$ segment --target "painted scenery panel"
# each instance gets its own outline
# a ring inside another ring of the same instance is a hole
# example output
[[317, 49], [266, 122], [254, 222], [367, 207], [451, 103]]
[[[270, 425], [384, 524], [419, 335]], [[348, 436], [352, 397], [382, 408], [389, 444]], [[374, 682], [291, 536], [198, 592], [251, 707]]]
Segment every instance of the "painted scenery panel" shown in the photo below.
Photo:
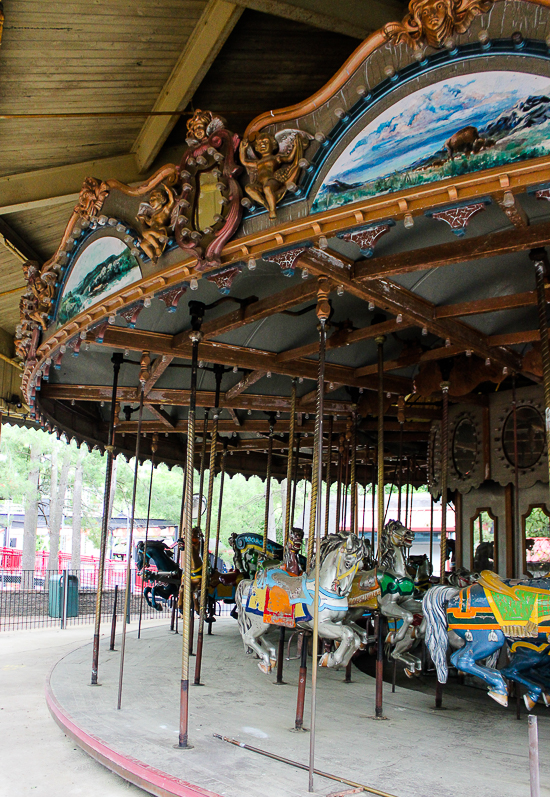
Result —
[[548, 154], [550, 150], [550, 78], [526, 73], [502, 71], [489, 71], [455, 77], [430, 85], [407, 96], [385, 111], [359, 133], [330, 169], [316, 195], [311, 211], [319, 212], [371, 197]]
[[116, 237], [106, 236], [93, 241], [76, 259], [64, 289], [58, 312], [57, 323], [63, 325], [76, 315], [113, 293], [133, 283], [141, 278], [141, 270], [138, 262], [124, 242]]

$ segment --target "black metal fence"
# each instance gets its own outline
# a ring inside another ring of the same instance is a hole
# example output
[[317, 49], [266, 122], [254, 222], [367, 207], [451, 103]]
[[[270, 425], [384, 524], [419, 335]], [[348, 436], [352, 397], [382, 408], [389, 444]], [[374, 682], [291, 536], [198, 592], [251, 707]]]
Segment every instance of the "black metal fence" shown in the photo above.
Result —
[[[54, 571], [17, 571], [0, 569], [0, 632], [5, 631], [51, 627], [63, 628], [80, 624], [92, 623], [95, 618], [97, 591], [97, 570], [93, 569]], [[132, 569], [129, 612], [130, 620], [138, 620], [141, 611], [142, 620], [164, 619], [168, 622], [175, 622], [172, 603], [159, 602], [162, 607], [160, 611], [153, 609], [142, 596], [142, 591], [147, 582], [143, 583]], [[102, 599], [102, 621], [111, 619], [116, 608], [117, 623], [123, 618], [126, 583], [126, 574], [121, 572], [114, 578], [109, 573], [104, 587]], [[218, 601], [216, 609], [216, 616], [228, 616], [233, 607]]]
[[[74, 625], [94, 622], [97, 593], [97, 570], [83, 569], [52, 572], [0, 570], [0, 631], [48, 627], [66, 627]], [[143, 619], [170, 617], [172, 605], [163, 603], [161, 612], [151, 608], [142, 597], [142, 583], [132, 572], [131, 590], [129, 612], [131, 621], [137, 619], [141, 609]], [[124, 615], [125, 574], [114, 583], [106, 583], [102, 599], [102, 618], [112, 618], [116, 598], [116, 614], [119, 619]]]

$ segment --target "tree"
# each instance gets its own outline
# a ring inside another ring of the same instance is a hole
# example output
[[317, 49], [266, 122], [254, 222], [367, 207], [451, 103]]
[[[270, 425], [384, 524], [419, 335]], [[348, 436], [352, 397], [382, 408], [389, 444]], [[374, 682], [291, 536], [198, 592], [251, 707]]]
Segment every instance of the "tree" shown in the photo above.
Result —
[[83, 475], [83, 462], [85, 455], [85, 449], [80, 449], [75, 467], [72, 495], [72, 531], [71, 554], [71, 569], [76, 570], [80, 569], [81, 563], [81, 545], [82, 523], [82, 497]]
[[40, 445], [38, 440], [32, 440], [29, 453], [29, 467], [27, 481], [27, 488], [25, 498], [25, 513], [22, 560], [22, 569], [27, 570], [34, 571], [35, 566], [36, 548], [36, 533], [38, 513], [38, 492], [40, 471], [39, 452]]

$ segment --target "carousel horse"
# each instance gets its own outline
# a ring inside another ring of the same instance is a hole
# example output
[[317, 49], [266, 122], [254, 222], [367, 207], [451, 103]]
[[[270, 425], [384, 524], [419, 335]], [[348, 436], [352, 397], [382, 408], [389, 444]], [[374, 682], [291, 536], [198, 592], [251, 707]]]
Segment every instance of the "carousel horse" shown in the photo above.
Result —
[[494, 551], [494, 542], [482, 542], [477, 547], [474, 555], [473, 566], [476, 572], [480, 573], [484, 570], [495, 570]]
[[415, 589], [414, 598], [421, 598], [426, 591], [431, 587], [431, 577], [433, 573], [433, 568], [428, 556], [424, 554], [422, 555], [412, 555], [408, 557], [406, 564], [406, 570], [413, 580]]
[[[527, 687], [524, 702], [530, 711], [541, 696], [548, 707], [550, 700], [550, 679], [548, 669], [550, 650], [550, 579], [503, 580], [492, 571], [483, 571], [477, 583], [461, 590], [443, 585], [433, 587], [424, 597], [423, 606], [426, 623], [426, 642], [436, 668], [439, 682], [445, 683], [448, 675], [447, 654], [449, 632], [453, 631], [465, 644], [451, 655], [451, 662], [458, 670], [475, 675], [485, 681], [489, 687], [488, 695], [505, 707], [508, 701], [508, 688], [505, 678]], [[507, 641], [510, 654], [509, 664], [499, 671], [491, 667], [479, 665], [479, 661], [497, 652]]]
[[[276, 650], [263, 637], [272, 625], [312, 630], [315, 592], [315, 574], [314, 567], [300, 575], [293, 575], [277, 565], [258, 570], [254, 580], [244, 580], [238, 585], [236, 598], [239, 625], [245, 649], [254, 651], [260, 657], [259, 668], [269, 674], [276, 662]], [[333, 667], [345, 666], [362, 643], [360, 636], [344, 622], [348, 609], [348, 596], [354, 577], [364, 557], [363, 542], [353, 534], [335, 534], [324, 538], [321, 543], [320, 556], [318, 617], [319, 621], [319, 636], [327, 640], [336, 640], [341, 642], [334, 652], [325, 652], [319, 662], [320, 666]]]
[[421, 660], [410, 653], [413, 643], [423, 634], [422, 611], [422, 603], [414, 598], [415, 585], [406, 568], [406, 555], [414, 540], [414, 533], [408, 529], [399, 521], [392, 520], [384, 527], [381, 537], [381, 565], [359, 573], [354, 580], [349, 599], [350, 609], [346, 623], [353, 624], [366, 611], [378, 610], [394, 627], [386, 638], [386, 642], [392, 646], [391, 657], [401, 661], [406, 665], [405, 672], [409, 677], [421, 671]]
[[[263, 552], [263, 535], [246, 532], [238, 535], [234, 534], [229, 538], [229, 543], [234, 552], [234, 564], [235, 570], [242, 572], [247, 579], [253, 579], [260, 565], [269, 559], [273, 562], [280, 562], [283, 560], [284, 550], [282, 545], [268, 538], [266, 548], [266, 553]], [[303, 568], [305, 567], [305, 557], [299, 557]]]
[[[136, 561], [138, 571], [143, 579], [154, 584], [145, 586], [143, 594], [149, 606], [158, 611], [162, 611], [162, 606], [158, 603], [158, 599], [166, 603], [172, 598], [177, 597], [181, 582], [182, 570], [173, 558], [174, 552], [163, 540], [149, 540], [145, 549], [145, 542], [140, 540], [137, 544], [137, 554]], [[157, 570], [148, 569], [152, 562]]]

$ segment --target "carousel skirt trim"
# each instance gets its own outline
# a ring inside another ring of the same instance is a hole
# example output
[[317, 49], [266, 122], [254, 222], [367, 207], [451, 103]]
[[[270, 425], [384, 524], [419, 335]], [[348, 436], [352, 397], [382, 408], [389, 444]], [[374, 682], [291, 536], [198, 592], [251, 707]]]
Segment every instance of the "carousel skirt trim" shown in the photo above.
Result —
[[51, 682], [52, 670], [46, 682], [46, 700], [48, 708], [53, 718], [62, 730], [89, 755], [105, 767], [129, 782], [158, 797], [221, 797], [221, 795], [182, 780], [130, 756], [126, 756], [112, 748], [104, 741], [81, 728], [64, 710], [53, 693]]

